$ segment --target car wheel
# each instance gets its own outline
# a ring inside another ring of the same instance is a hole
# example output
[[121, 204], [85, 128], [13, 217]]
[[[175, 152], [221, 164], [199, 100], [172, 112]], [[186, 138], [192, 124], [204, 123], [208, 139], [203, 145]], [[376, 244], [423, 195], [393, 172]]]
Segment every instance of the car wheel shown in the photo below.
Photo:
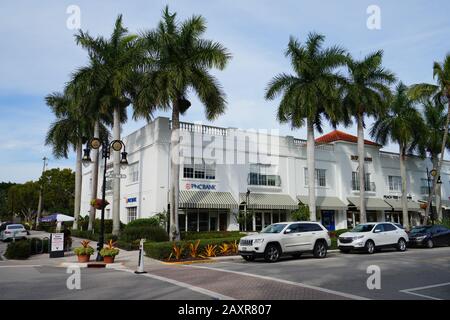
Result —
[[242, 256], [244, 260], [249, 261], [254, 261], [255, 259], [255, 257], [253, 256], [248, 255], [244, 255]]
[[372, 254], [375, 252], [375, 245], [373, 241], [371, 240], [367, 240], [369, 241], [366, 241], [365, 245], [365, 249], [367, 253]]
[[269, 244], [266, 248], [264, 254], [264, 259], [268, 262], [277, 262], [281, 254], [280, 249], [277, 245], [273, 244]]
[[434, 246], [434, 244], [432, 240], [430, 239], [428, 239], [426, 243], [426, 247], [429, 248], [433, 248]]
[[406, 251], [406, 241], [402, 238], [400, 239], [399, 240], [397, 244], [397, 250], [400, 251]]
[[302, 253], [296, 253], [292, 255], [295, 259], [297, 259], [301, 257], [302, 255]]
[[326, 244], [322, 241], [317, 241], [315, 244], [313, 254], [315, 258], [325, 258], [327, 254], [327, 248]]
[[348, 249], [339, 249], [340, 251], [341, 252], [346, 254], [350, 252], [352, 250]]

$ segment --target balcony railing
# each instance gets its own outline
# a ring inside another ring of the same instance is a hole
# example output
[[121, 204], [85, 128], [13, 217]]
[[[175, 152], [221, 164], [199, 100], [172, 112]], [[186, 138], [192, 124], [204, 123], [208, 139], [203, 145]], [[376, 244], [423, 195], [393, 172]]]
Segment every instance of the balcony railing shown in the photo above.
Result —
[[[334, 145], [330, 144], [316, 144], [315, 147], [316, 150], [330, 151], [334, 151]], [[306, 148], [307, 142], [306, 140], [302, 139], [294, 138], [293, 140], [293, 144], [297, 146]]]
[[[206, 125], [183, 122], [180, 122], [180, 130], [196, 133], [198, 133], [212, 135], [226, 136], [227, 134], [227, 129], [222, 127], [218, 127]], [[170, 127], [172, 124], [172, 122], [170, 122]]]
[[[371, 192], [375, 192], [376, 190], [376, 186], [374, 182], [365, 182], [365, 191]], [[358, 191], [360, 190], [359, 185], [360, 187], [359, 182], [360, 181], [354, 180], [351, 181], [352, 186], [352, 190], [354, 191]]]

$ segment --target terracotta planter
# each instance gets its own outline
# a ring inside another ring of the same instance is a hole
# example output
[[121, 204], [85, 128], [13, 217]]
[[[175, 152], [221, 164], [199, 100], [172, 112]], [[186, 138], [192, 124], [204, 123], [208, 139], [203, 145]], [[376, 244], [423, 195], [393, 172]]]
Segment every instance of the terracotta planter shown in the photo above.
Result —
[[90, 258], [90, 255], [79, 255], [77, 256], [78, 258], [78, 262], [83, 263], [89, 262]]
[[113, 256], [104, 256], [103, 259], [104, 263], [108, 264], [113, 263], [114, 263], [114, 261], [115, 257]]

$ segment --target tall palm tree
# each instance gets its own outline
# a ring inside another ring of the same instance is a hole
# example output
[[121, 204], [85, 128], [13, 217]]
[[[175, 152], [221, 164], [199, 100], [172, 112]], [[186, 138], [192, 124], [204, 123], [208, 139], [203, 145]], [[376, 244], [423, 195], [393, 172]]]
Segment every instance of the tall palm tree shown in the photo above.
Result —
[[401, 176], [402, 208], [403, 224], [405, 228], [410, 229], [407, 202], [407, 192], [406, 161], [407, 152], [411, 152], [417, 146], [424, 129], [423, 119], [415, 106], [415, 102], [409, 98], [407, 93], [408, 89], [401, 81], [396, 88], [394, 96], [390, 102], [388, 110], [378, 118], [371, 128], [370, 135], [376, 139], [376, 141], [383, 145], [390, 141], [398, 144], [399, 149], [400, 172]]
[[[113, 118], [113, 140], [120, 140], [121, 127], [121, 123], [127, 120], [122, 116], [126, 114], [122, 111], [130, 105], [134, 84], [134, 77], [136, 68], [141, 62], [141, 51], [137, 45], [137, 35], [131, 35], [123, 25], [122, 20], [122, 14], [116, 20], [114, 29], [109, 39], [100, 36], [95, 38], [91, 37], [87, 32], [80, 31], [76, 36], [76, 42], [88, 51], [90, 59], [96, 64], [96, 74], [95, 78], [102, 93], [101, 100], [102, 105], [112, 110]], [[120, 173], [120, 151], [113, 151], [113, 168], [115, 176], [113, 186], [113, 234], [116, 235], [120, 232], [120, 178], [118, 177]]]
[[144, 70], [139, 87], [139, 91], [133, 102], [135, 109], [135, 117], [144, 117], [149, 119], [155, 109], [172, 110], [171, 141], [171, 154], [170, 219], [170, 231], [171, 239], [179, 239], [178, 212], [179, 178], [179, 142], [180, 114], [184, 113], [190, 105], [187, 96], [189, 91], [194, 91], [204, 106], [207, 120], [213, 120], [225, 111], [226, 104], [225, 95], [218, 81], [210, 72], [210, 68], [224, 69], [231, 56], [221, 44], [203, 38], [206, 28], [206, 20], [201, 16], [195, 15], [182, 22], [176, 20], [176, 13], [170, 13], [167, 5], [163, 11], [163, 16], [156, 29], [145, 32], [142, 36], [142, 45], [146, 50], [146, 55]]
[[438, 84], [432, 84], [424, 83], [413, 85], [411, 88], [410, 93], [413, 98], [418, 98], [426, 96], [432, 96], [435, 101], [448, 104], [447, 118], [445, 123], [439, 160], [435, 169], [437, 174], [435, 176], [433, 180], [433, 189], [428, 199], [424, 222], [427, 224], [433, 197], [436, 193], [438, 179], [440, 175], [443, 160], [448, 137], [448, 130], [450, 122], [450, 53], [446, 55], [443, 63], [438, 62], [434, 62], [433, 67], [433, 76], [436, 80]]
[[84, 116], [82, 106], [79, 104], [80, 100], [76, 97], [65, 92], [66, 93], [55, 93], [48, 95], [45, 99], [47, 104], [52, 110], [57, 119], [51, 124], [46, 136], [45, 144], [53, 147], [53, 155], [57, 158], [68, 158], [69, 150], [72, 146], [76, 153], [75, 188], [74, 219], [73, 229], [77, 230], [78, 226], [81, 202], [82, 168], [82, 152], [83, 140], [89, 132], [89, 125], [87, 120]]
[[344, 80], [336, 71], [337, 67], [344, 65], [346, 59], [344, 49], [337, 46], [324, 49], [322, 47], [325, 37], [315, 33], [310, 33], [304, 45], [300, 44], [297, 40], [291, 37], [285, 55], [290, 58], [292, 67], [294, 71], [293, 75], [282, 73], [275, 76], [268, 84], [265, 95], [266, 100], [272, 100], [282, 94], [282, 98], [278, 108], [277, 117], [280, 122], [284, 123], [289, 122], [293, 128], [300, 128], [306, 124], [307, 130], [307, 157], [309, 198], [310, 220], [315, 221], [316, 217], [315, 172], [315, 149], [314, 128], [322, 133], [322, 115], [329, 119], [335, 127], [340, 118], [339, 109], [340, 102], [337, 93], [337, 86]]
[[365, 203], [365, 182], [364, 161], [365, 157], [364, 134], [364, 129], [365, 125], [364, 120], [364, 116], [373, 116], [376, 118], [384, 113], [387, 107], [387, 101], [391, 94], [389, 86], [396, 80], [394, 74], [382, 67], [382, 63], [383, 51], [378, 51], [368, 55], [362, 61], [357, 61], [348, 56], [347, 64], [349, 75], [347, 82], [343, 88], [343, 107], [354, 117], [357, 124], [357, 134], [358, 138], [357, 143], [359, 167], [360, 214], [360, 222], [363, 223], [367, 222]]

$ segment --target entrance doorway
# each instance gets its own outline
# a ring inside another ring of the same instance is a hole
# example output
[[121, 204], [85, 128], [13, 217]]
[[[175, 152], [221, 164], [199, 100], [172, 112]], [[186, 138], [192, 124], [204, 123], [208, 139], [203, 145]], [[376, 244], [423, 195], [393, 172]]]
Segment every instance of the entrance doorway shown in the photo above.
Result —
[[335, 229], [335, 211], [333, 210], [322, 210], [321, 213], [321, 222], [324, 227], [328, 230], [330, 231], [334, 231]]

